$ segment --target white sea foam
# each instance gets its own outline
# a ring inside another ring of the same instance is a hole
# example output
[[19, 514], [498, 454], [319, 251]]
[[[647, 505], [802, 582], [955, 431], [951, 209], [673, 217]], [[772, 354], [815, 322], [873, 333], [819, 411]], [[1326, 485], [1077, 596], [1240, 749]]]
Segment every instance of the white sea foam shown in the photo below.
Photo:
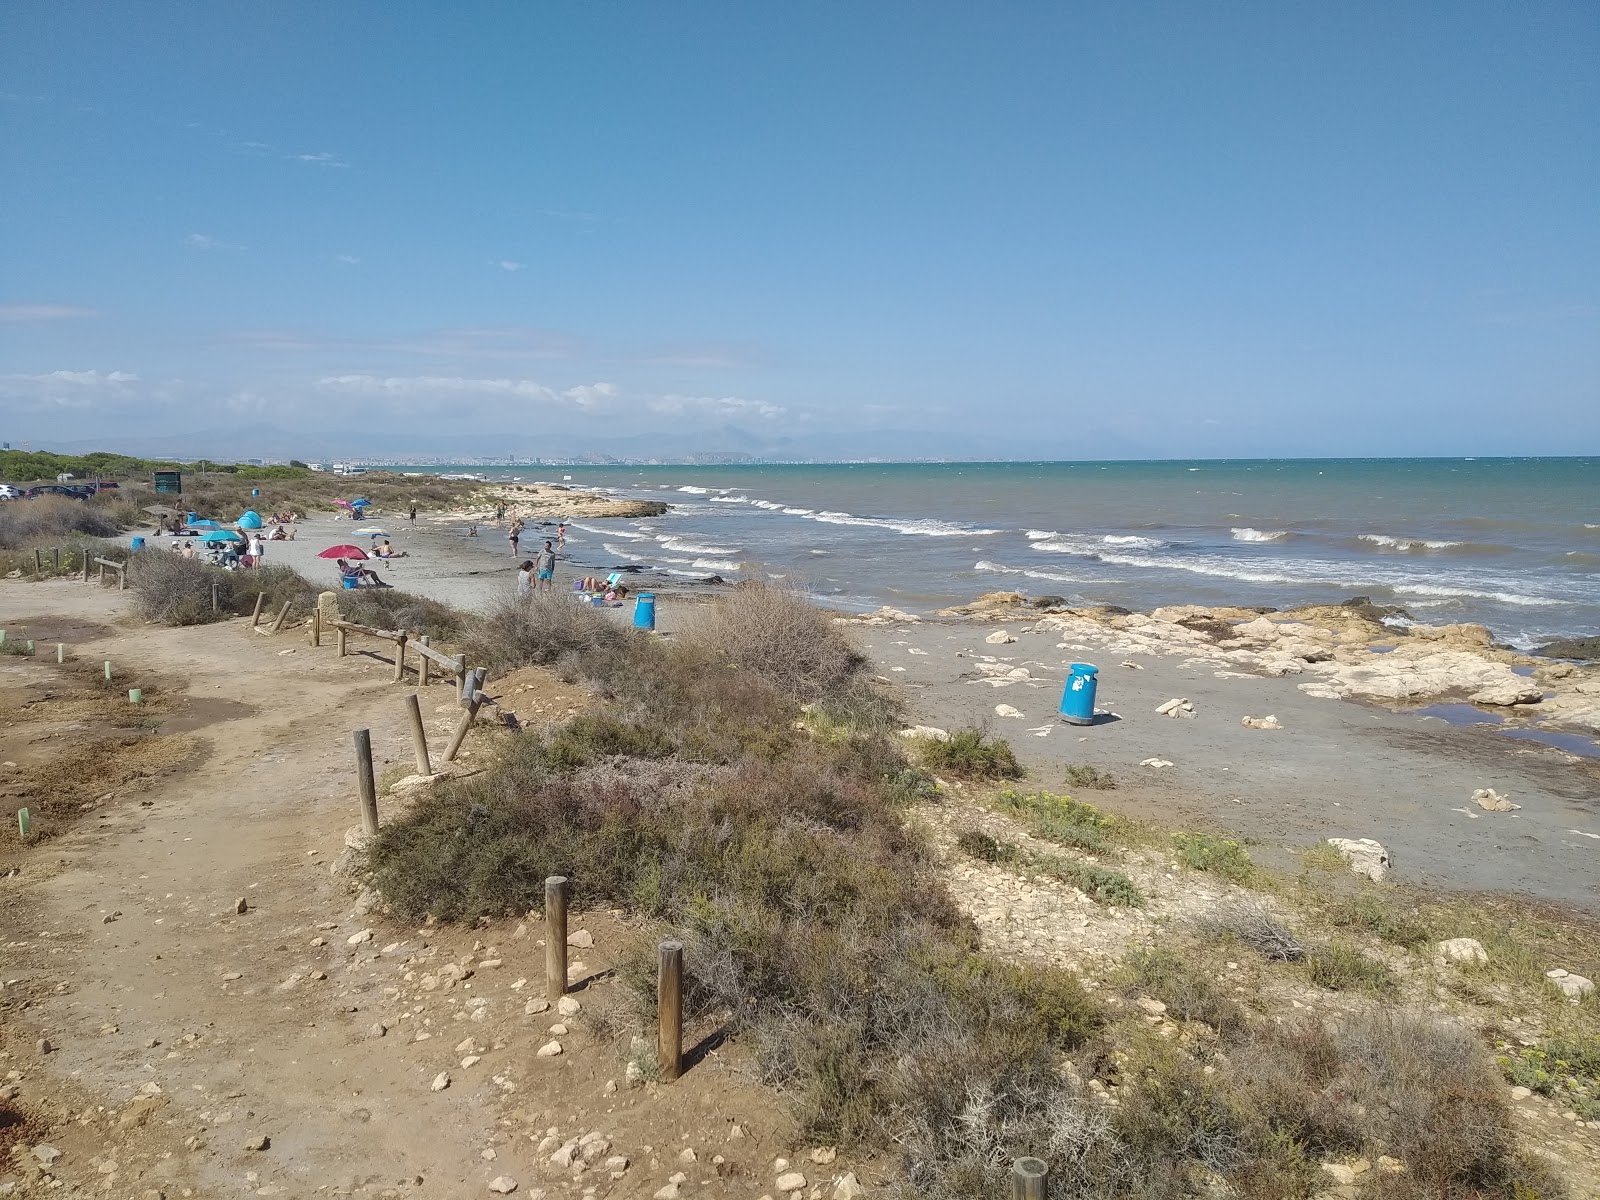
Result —
[[1055, 539], [1058, 535], [1055, 531], [1031, 530], [1026, 531], [1026, 537], [1031, 541]]
[[830, 524], [888, 529], [902, 534], [938, 537], [965, 536], [984, 536], [999, 533], [994, 529], [982, 529], [934, 519], [897, 520], [881, 518], [861, 517], [845, 512], [822, 511], [807, 515], [809, 519]]
[[1233, 527], [1231, 531], [1233, 539], [1242, 542], [1269, 542], [1285, 540], [1291, 536], [1288, 531], [1265, 531], [1247, 527]]
[[711, 490], [707, 488], [689, 485], [679, 486], [677, 490], [681, 492], [699, 495], [709, 494]]
[[602, 548], [608, 552], [621, 558], [633, 558], [635, 553], [635, 548], [626, 546], [620, 546], [607, 542], [602, 544]]
[[657, 541], [666, 549], [688, 554], [701, 555], [731, 556], [739, 553], [740, 548], [698, 544], [685, 541], [673, 536], [658, 536]]
[[1114, 546], [1123, 546], [1147, 549], [1157, 549], [1165, 547], [1167, 543], [1159, 539], [1135, 535], [1106, 535], [1101, 540], [1104, 544]]
[[738, 572], [742, 570], [742, 565], [738, 562], [709, 559], [697, 559], [692, 562], [693, 567], [719, 572]]
[[1454, 541], [1407, 538], [1380, 534], [1367, 533], [1358, 535], [1358, 539], [1386, 549], [1396, 549], [1411, 552], [1422, 550], [1443, 550], [1460, 546], [1464, 543]]
[[1083, 582], [1070, 575], [1023, 568], [1013, 567], [981, 559], [973, 568], [978, 571], [1018, 575], [1029, 578], [1049, 580], [1054, 582], [1077, 583]]
[[755, 507], [771, 511], [783, 511], [784, 507], [782, 504], [764, 499], [757, 499], [750, 502]]
[[571, 528], [610, 537], [618, 537], [631, 540], [649, 540], [649, 535], [644, 533], [637, 533], [614, 527], [602, 529], [578, 523], [570, 520], [567, 524]]
[[749, 502], [749, 498], [744, 495], [717, 495], [710, 497], [710, 502], [717, 503], [744, 504]]
[[814, 514], [814, 510], [796, 507], [785, 507], [781, 510], [785, 515], [811, 516]]

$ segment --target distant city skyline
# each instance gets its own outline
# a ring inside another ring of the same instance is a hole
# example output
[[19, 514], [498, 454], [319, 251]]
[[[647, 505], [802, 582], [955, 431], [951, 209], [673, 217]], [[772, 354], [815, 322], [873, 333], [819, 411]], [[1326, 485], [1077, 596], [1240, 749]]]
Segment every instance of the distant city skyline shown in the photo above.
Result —
[[1292, 8], [1267, 4], [1050, 7], [891, 3], [864, 7], [396, 5], [141, 7], [63, 0], [7, 11], [0, 42], [0, 437], [79, 449], [192, 444], [192, 453], [359, 455], [678, 457], [719, 453], [806, 458], [1109, 458], [1600, 453], [1600, 70], [1600, 9], [1582, 2]]

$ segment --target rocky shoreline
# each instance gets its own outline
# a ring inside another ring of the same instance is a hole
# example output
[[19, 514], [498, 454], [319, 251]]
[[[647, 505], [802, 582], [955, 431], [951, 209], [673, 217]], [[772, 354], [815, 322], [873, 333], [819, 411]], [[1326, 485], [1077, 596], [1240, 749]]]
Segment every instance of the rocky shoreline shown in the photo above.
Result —
[[[1014, 592], [998, 592], [931, 614], [936, 617], [992, 621], [1028, 620], [1034, 630], [1056, 632], [1066, 638], [1091, 631], [1116, 634], [1109, 647], [1115, 652], [1176, 655], [1214, 670], [1266, 676], [1305, 676], [1298, 689], [1314, 697], [1374, 701], [1394, 705], [1457, 701], [1502, 711], [1505, 716], [1556, 725], [1591, 735], [1600, 734], [1600, 666], [1527, 654], [1495, 642], [1488, 628], [1475, 624], [1431, 625], [1415, 623], [1399, 609], [1377, 606], [1359, 597], [1338, 605], [1317, 605], [1281, 611], [1233, 607], [1172, 606], [1141, 614], [1110, 606], [1083, 608], [1045, 604]], [[877, 623], [919, 619], [898, 610], [884, 609], [857, 619]]]

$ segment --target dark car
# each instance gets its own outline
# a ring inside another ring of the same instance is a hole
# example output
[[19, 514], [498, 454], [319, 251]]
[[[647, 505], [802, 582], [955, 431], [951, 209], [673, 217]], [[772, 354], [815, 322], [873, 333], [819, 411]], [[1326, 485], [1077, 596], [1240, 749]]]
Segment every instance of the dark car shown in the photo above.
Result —
[[76, 499], [86, 499], [92, 494], [92, 490], [86, 491], [77, 489], [67, 485], [57, 484], [47, 484], [33, 487], [27, 490], [24, 494], [26, 498], [31, 498], [50, 495], [60, 495]]

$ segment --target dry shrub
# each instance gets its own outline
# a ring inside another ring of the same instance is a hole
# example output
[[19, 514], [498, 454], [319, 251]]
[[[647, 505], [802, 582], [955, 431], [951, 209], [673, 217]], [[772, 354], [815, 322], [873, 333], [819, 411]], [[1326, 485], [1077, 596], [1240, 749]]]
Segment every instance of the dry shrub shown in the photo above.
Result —
[[[201, 624], [253, 612], [258, 595], [265, 594], [261, 612], [274, 617], [286, 600], [303, 617], [315, 605], [319, 590], [290, 568], [273, 566], [232, 571], [176, 553], [147, 547], [128, 558], [128, 583], [136, 591], [136, 611], [146, 620], [165, 625], [190, 625]], [[213, 584], [217, 588], [218, 610], [213, 613], [211, 603]]]
[[1290, 963], [1302, 961], [1306, 956], [1306, 948], [1290, 927], [1259, 901], [1241, 901], [1221, 906], [1198, 924], [1207, 931], [1232, 937], [1270, 961]]
[[1215, 974], [1203, 963], [1192, 960], [1166, 945], [1132, 951], [1125, 960], [1127, 991], [1130, 995], [1147, 994], [1164, 1002], [1173, 1018], [1207, 1024], [1225, 1036], [1237, 1035], [1246, 1026], [1246, 1015], [1243, 1009], [1219, 988]]
[[467, 629], [464, 648], [471, 662], [487, 664], [494, 672], [502, 674], [526, 665], [550, 666], [569, 679], [601, 684], [611, 675], [618, 660], [626, 659], [635, 636], [629, 628], [575, 602], [569, 594], [551, 591], [523, 597], [504, 595]]
[[700, 649], [706, 656], [763, 676], [784, 695], [800, 702], [812, 702], [850, 683], [867, 663], [838, 624], [811, 603], [800, 590], [757, 580], [740, 584], [733, 592], [693, 612], [681, 636], [685, 642]]
[[18, 549], [35, 545], [47, 539], [59, 539], [82, 535], [105, 538], [116, 536], [122, 528], [112, 513], [99, 506], [60, 495], [48, 495], [28, 499], [0, 502], [0, 549]]
[[387, 629], [404, 629], [415, 635], [428, 635], [431, 644], [454, 643], [462, 637], [468, 621], [464, 613], [443, 603], [391, 587], [382, 589], [366, 588], [342, 590], [337, 593], [341, 617], [349, 622]]
[[947, 740], [922, 740], [919, 747], [923, 766], [930, 770], [970, 779], [1016, 779], [1022, 777], [1023, 771], [1009, 743], [1005, 739], [988, 737], [979, 729], [969, 728], [954, 732]]

